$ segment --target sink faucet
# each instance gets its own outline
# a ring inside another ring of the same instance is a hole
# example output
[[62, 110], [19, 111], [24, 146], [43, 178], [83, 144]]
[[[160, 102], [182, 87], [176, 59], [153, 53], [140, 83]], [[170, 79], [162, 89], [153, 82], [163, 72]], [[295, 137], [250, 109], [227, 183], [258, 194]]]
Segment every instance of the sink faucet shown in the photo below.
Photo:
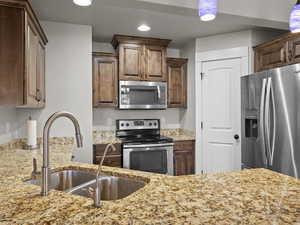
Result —
[[94, 201], [94, 205], [96, 208], [100, 208], [102, 206], [101, 201], [101, 194], [100, 179], [100, 174], [102, 170], [102, 166], [108, 151], [110, 148], [114, 151], [116, 151], [116, 148], [113, 143], [111, 143], [106, 146], [106, 147], [103, 155], [98, 167], [98, 169], [96, 177], [96, 188], [94, 189], [89, 190], [90, 195], [93, 197]]
[[80, 126], [77, 120], [74, 116], [74, 115], [70, 113], [65, 111], [60, 111], [62, 112], [57, 112], [52, 115], [47, 121], [44, 127], [43, 134], [43, 155], [42, 176], [41, 195], [44, 196], [48, 195], [49, 189], [49, 180], [48, 182], [50, 168], [49, 167], [49, 135], [50, 129], [52, 125], [55, 120], [61, 117], [65, 117], [70, 119], [73, 123], [75, 130], [76, 140], [78, 148], [80, 148], [83, 146], [82, 141], [82, 136], [80, 130]]

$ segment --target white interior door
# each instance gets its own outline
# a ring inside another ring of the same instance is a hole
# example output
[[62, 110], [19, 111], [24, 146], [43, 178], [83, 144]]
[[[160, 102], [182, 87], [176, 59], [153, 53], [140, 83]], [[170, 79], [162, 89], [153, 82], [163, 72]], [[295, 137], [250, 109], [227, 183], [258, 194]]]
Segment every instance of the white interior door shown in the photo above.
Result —
[[242, 62], [241, 58], [235, 58], [233, 59], [227, 59], [203, 62], [202, 63], [202, 70], [203, 74], [202, 81], [202, 120], [203, 124], [202, 129], [203, 155], [202, 153], [204, 173], [212, 173], [239, 170], [241, 169], [241, 152], [240, 139], [237, 139], [237, 134], [240, 138], [241, 99], [240, 94], [240, 79], [242, 72]]

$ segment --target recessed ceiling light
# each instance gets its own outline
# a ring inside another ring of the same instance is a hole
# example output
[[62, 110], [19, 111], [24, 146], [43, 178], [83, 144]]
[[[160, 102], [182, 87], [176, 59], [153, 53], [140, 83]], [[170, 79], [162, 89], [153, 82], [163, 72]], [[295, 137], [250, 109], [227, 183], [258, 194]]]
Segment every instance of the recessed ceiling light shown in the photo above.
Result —
[[90, 6], [91, 5], [93, 0], [73, 0], [74, 4], [81, 6]]
[[147, 26], [149, 25], [142, 24], [144, 25], [141, 25], [137, 28], [139, 31], [146, 32], [151, 30], [151, 27]]

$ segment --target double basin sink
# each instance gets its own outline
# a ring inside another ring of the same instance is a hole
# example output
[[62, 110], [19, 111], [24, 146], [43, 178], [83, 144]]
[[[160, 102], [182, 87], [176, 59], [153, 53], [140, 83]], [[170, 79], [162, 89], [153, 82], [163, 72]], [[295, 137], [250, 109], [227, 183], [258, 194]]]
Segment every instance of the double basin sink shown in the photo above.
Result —
[[[89, 191], [91, 188], [96, 189], [96, 175], [95, 173], [78, 170], [64, 170], [62, 171], [54, 172], [49, 175], [49, 191], [54, 189], [68, 193], [85, 197], [91, 197]], [[101, 175], [99, 178], [100, 184], [101, 196], [101, 200], [116, 200], [124, 198], [135, 192], [140, 189], [146, 185], [146, 183], [142, 181], [137, 181], [132, 179], [113, 176], [107, 175]], [[31, 179], [24, 182], [30, 184], [41, 186], [41, 176], [36, 179]]]

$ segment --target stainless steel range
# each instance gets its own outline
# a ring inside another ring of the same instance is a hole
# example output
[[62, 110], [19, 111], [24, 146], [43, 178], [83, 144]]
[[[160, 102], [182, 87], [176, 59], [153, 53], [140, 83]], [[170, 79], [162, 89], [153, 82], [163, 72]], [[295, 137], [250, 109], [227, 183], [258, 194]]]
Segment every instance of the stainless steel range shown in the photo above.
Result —
[[160, 120], [156, 119], [140, 119], [138, 120], [117, 120], [116, 136], [122, 140], [123, 158], [123, 167], [125, 168], [144, 171], [163, 174], [174, 175], [173, 162], [173, 148], [174, 144], [172, 138], [165, 137], [160, 135]]

